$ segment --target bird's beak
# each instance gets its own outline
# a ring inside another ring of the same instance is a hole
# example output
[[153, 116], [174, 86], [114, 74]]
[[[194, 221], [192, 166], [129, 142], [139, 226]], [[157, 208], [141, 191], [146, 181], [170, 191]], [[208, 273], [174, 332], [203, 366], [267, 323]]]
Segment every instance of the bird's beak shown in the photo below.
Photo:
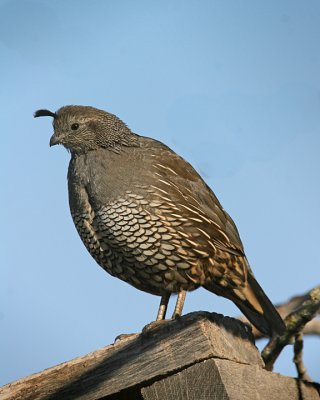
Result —
[[55, 146], [53, 145], [61, 144], [61, 138], [58, 137], [54, 134], [53, 134], [50, 139], [50, 147]]

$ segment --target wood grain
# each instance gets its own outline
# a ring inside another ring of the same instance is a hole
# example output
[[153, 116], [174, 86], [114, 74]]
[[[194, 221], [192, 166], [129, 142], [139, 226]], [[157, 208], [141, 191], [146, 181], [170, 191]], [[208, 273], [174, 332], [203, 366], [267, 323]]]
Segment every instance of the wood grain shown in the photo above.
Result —
[[153, 379], [205, 359], [213, 357], [223, 358], [243, 363], [263, 365], [258, 351], [252, 342], [244, 325], [237, 320], [213, 313], [198, 312], [186, 315], [174, 321], [170, 321], [144, 333], [134, 336], [127, 340], [104, 348], [87, 355], [59, 365], [5, 386], [0, 391], [0, 400], [12, 399], [34, 400], [43, 399], [97, 399]]
[[236, 363], [232, 361], [216, 359], [209, 359], [191, 366], [181, 371], [154, 383], [142, 389], [143, 400], [175, 400], [179, 399], [188, 400], [258, 400], [268, 400], [272, 399], [281, 400], [319, 400], [319, 393], [316, 387], [310, 384], [264, 370], [257, 366]]
[[[192, 399], [264, 399], [271, 398], [288, 400], [289, 396], [279, 398], [280, 394], [284, 396], [290, 387], [291, 395], [296, 394], [298, 389], [308, 397], [289, 397], [291, 399], [319, 399], [316, 385], [308, 386], [291, 378], [284, 377], [265, 371], [261, 357], [252, 340], [252, 334], [240, 321], [214, 313], [198, 312], [186, 315], [176, 320], [167, 322], [149, 330], [83, 356], [6, 385], [0, 389], [0, 400], [39, 400], [82, 399], [129, 400]], [[264, 393], [273, 393], [268, 398]]]

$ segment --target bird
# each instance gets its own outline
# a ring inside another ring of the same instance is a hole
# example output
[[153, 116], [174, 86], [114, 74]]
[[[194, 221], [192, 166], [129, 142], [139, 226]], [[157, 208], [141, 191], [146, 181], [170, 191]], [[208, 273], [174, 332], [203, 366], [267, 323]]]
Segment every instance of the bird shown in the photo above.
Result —
[[191, 165], [162, 142], [133, 132], [122, 120], [112, 113], [89, 106], [67, 105], [54, 112], [44, 109], [36, 110], [34, 117], [52, 116], [54, 132], [50, 139], [50, 146], [63, 145], [71, 154], [68, 172], [69, 205], [74, 224], [83, 243], [93, 258], [105, 271], [140, 290], [161, 297], [156, 322], [165, 320], [169, 299], [172, 294], [178, 294], [172, 318], [181, 316], [187, 292], [202, 287], [215, 294], [231, 300], [255, 327], [266, 336], [273, 337], [285, 333], [285, 323], [255, 278], [245, 254], [243, 245], [236, 226], [211, 189]]

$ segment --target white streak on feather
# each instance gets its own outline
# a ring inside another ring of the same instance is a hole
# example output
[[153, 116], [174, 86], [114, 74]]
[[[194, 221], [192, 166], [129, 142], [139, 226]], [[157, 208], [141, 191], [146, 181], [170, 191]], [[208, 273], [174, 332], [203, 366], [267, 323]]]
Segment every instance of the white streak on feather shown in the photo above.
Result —
[[172, 185], [168, 182], [162, 179], [160, 179], [158, 180], [166, 185], [170, 186]]
[[200, 228], [198, 227], [196, 228], [202, 233], [209, 239], [210, 239], [210, 235], [207, 235], [209, 234]]
[[175, 175], [178, 175], [176, 172], [169, 167], [163, 165], [159, 163], [156, 164], [156, 165], [171, 172]]
[[164, 190], [156, 186], [152, 185], [150, 186], [155, 189], [160, 191], [165, 194], [168, 195], [168, 193]]

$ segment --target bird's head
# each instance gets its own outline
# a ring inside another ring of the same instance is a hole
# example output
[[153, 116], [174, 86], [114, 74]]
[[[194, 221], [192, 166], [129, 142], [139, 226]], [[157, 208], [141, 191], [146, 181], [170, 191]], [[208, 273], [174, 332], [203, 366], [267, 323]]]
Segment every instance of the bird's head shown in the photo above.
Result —
[[99, 147], [108, 148], [114, 151], [119, 152], [122, 146], [126, 146], [135, 145], [136, 137], [125, 124], [119, 118], [112, 114], [92, 107], [84, 106], [64, 106], [54, 113], [48, 110], [42, 109], [35, 112], [34, 117], [48, 116], [53, 117], [53, 121], [54, 133], [50, 140], [50, 146], [61, 144], [73, 154], [82, 154], [88, 151], [98, 149]]

